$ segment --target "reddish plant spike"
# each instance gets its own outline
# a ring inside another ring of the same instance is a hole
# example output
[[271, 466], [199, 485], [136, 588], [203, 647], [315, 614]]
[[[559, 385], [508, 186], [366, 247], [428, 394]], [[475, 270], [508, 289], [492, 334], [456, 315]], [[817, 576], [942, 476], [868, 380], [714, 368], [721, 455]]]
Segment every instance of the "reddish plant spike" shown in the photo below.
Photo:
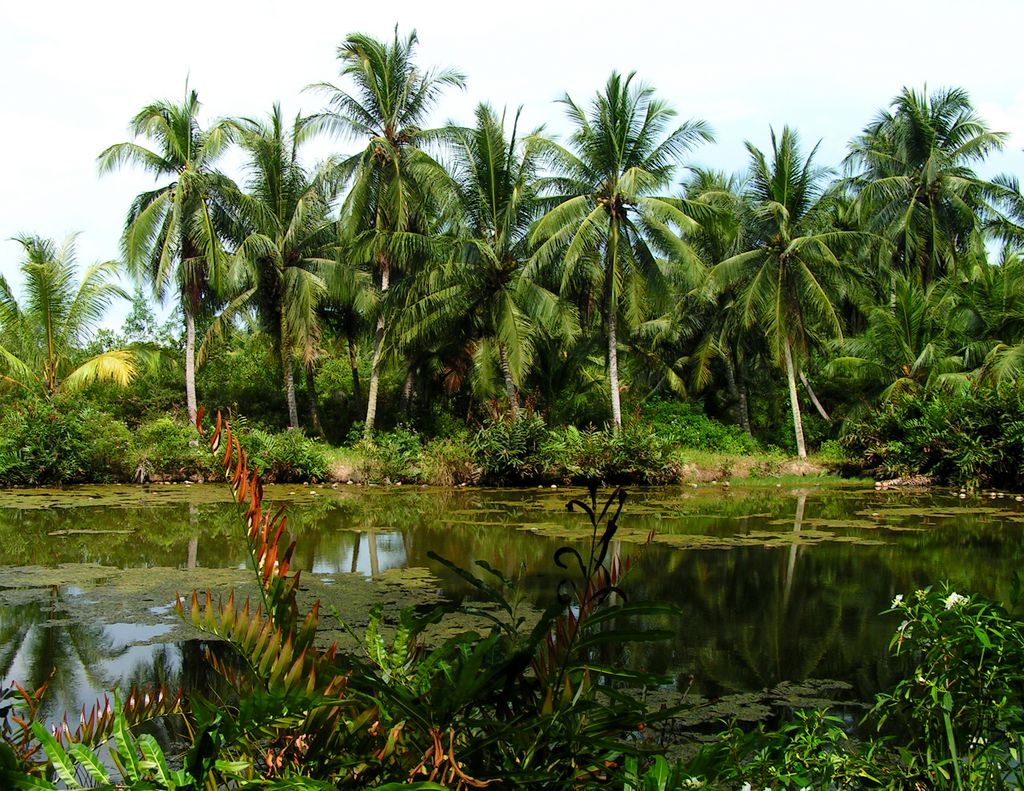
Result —
[[198, 432], [201, 436], [203, 435], [202, 420], [204, 413], [204, 406], [200, 404], [197, 411], [195, 425]]
[[220, 412], [218, 409], [214, 430], [209, 441], [209, 445], [211, 452], [216, 453], [219, 448], [222, 428], [222, 417]]
[[277, 556], [277, 545], [272, 545], [263, 560], [262, 565], [262, 575], [264, 584], [268, 581], [273, 571]]
[[274, 517], [274, 521], [278, 523], [272, 539], [270, 543], [277, 544], [279, 541], [287, 523], [287, 517], [283, 515], [284, 507], [282, 506]]
[[225, 471], [225, 477], [229, 467], [234, 446], [230, 423], [226, 421], [225, 424], [224, 443], [226, 447], [221, 459], [221, 466]]
[[249, 495], [251, 503], [259, 506], [262, 501], [262, 486], [258, 471], [254, 469], [251, 474], [249, 480]]
[[233, 441], [236, 449], [236, 457], [234, 471], [231, 477], [231, 487], [237, 490], [239, 487], [239, 483], [243, 475], [247, 475], [246, 460], [246, 455], [239, 442], [236, 436]]
[[240, 480], [237, 495], [237, 501], [242, 504], [246, 499], [249, 489], [249, 480], [247, 476], [243, 475]]
[[282, 564], [290, 564], [296, 545], [296, 541], [293, 540], [287, 548], [283, 557]]

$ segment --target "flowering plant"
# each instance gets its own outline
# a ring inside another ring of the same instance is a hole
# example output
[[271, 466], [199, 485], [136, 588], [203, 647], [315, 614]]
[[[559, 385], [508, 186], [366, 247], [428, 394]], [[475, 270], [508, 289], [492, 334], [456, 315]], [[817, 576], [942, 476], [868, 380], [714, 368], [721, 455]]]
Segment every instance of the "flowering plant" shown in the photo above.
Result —
[[898, 735], [909, 744], [904, 757], [910, 768], [927, 775], [933, 787], [972, 788], [1002, 787], [999, 783], [1009, 775], [1022, 772], [1018, 756], [1024, 723], [1024, 622], [996, 603], [958, 593], [947, 586], [940, 590], [918, 590], [911, 596], [896, 595], [889, 610], [902, 617], [889, 646], [895, 655], [908, 655], [916, 666], [892, 692], [878, 697], [874, 710], [880, 728], [888, 721], [903, 732]]

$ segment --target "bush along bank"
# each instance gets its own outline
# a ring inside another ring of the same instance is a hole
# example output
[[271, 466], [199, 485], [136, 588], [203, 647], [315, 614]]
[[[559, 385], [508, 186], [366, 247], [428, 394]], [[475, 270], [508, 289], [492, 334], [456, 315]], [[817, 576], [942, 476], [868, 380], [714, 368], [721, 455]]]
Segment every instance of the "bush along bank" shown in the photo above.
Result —
[[[657, 402], [652, 409], [627, 422], [617, 433], [609, 428], [549, 426], [539, 414], [489, 418], [475, 430], [451, 425], [432, 437], [406, 425], [375, 433], [370, 441], [362, 440], [358, 425], [351, 433], [351, 446], [338, 448], [298, 431], [275, 431], [238, 417], [233, 422], [253, 468], [268, 482], [322, 481], [425, 484], [443, 486], [476, 485], [561, 485], [589, 483], [657, 485], [752, 476], [768, 477], [785, 473], [818, 474], [825, 470], [812, 462], [793, 467], [779, 449], [763, 447], [736, 427], [721, 424], [688, 405]], [[82, 483], [216, 481], [220, 473], [196, 444], [193, 427], [166, 414], [131, 425], [89, 403], [81, 404], [69, 399], [22, 401], [6, 411], [0, 421], [0, 486], [26, 486]]]
[[923, 475], [937, 482], [961, 486], [973, 490], [985, 486], [1016, 490], [1024, 489], [1024, 400], [1018, 388], [977, 386], [963, 391], [896, 394], [888, 401], [847, 426], [840, 441], [845, 457], [844, 464], [881, 479], [902, 478]]

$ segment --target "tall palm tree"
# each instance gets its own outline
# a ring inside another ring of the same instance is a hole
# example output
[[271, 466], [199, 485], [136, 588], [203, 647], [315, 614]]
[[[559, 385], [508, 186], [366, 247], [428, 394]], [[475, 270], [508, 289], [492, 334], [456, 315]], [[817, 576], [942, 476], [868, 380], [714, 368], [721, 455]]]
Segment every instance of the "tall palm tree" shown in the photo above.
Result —
[[179, 299], [185, 323], [185, 374], [186, 400], [190, 420], [194, 421], [197, 407], [195, 384], [196, 356], [196, 317], [218, 302], [228, 261], [221, 239], [219, 197], [233, 185], [213, 166], [231, 139], [232, 125], [220, 120], [204, 131], [198, 120], [200, 105], [196, 91], [189, 91], [182, 104], [158, 101], [144, 107], [131, 121], [130, 128], [134, 136], [148, 138], [155, 146], [151, 148], [133, 141], [111, 145], [97, 157], [100, 173], [107, 173], [129, 164], [141, 168], [158, 180], [170, 180], [135, 197], [129, 210], [122, 239], [124, 257], [137, 276], [150, 281], [155, 295], [162, 300], [173, 283]]
[[747, 194], [751, 207], [749, 249], [720, 262], [711, 272], [712, 283], [719, 289], [737, 288], [740, 315], [747, 326], [759, 323], [777, 360], [784, 366], [789, 392], [798, 456], [807, 456], [796, 386], [797, 373], [815, 335], [841, 336], [841, 323], [834, 303], [836, 287], [845, 271], [832, 247], [848, 239], [851, 232], [838, 231], [832, 226], [829, 199], [823, 193], [827, 172], [813, 164], [816, 147], [805, 159], [800, 152], [798, 135], [787, 126], [779, 138], [771, 131], [771, 161], [751, 143], [746, 144], [751, 157]]
[[575, 332], [574, 315], [564, 309], [557, 296], [524, 275], [524, 265], [528, 257], [528, 233], [538, 211], [537, 179], [540, 160], [536, 136], [520, 139], [517, 135], [519, 116], [517, 112], [509, 135], [505, 130], [505, 119], [484, 103], [476, 107], [474, 128], [451, 127], [445, 134], [452, 152], [452, 169], [458, 212], [454, 254], [443, 264], [426, 271], [415, 289], [411, 308], [403, 312], [403, 337], [432, 335], [468, 318], [467, 328], [478, 370], [487, 370], [489, 359], [496, 359], [513, 419], [518, 415], [520, 387], [531, 363], [535, 335], [541, 327], [563, 335]]
[[[716, 209], [716, 214], [703, 222], [700, 228], [689, 236], [690, 241], [708, 271], [729, 258], [745, 250], [747, 227], [750, 212], [744, 182], [739, 175], [693, 167], [683, 183], [684, 193], [689, 200], [708, 204]], [[699, 322], [688, 322], [700, 337], [691, 358], [693, 386], [699, 390], [709, 385], [712, 377], [711, 361], [720, 358], [725, 370], [727, 386], [739, 423], [749, 436], [751, 430], [745, 384], [742, 377], [745, 333], [735, 310], [736, 296], [735, 289], [725, 289], [711, 295], [714, 299], [702, 310], [694, 311]], [[681, 301], [677, 311], [684, 305]]]
[[[342, 77], [348, 78], [356, 88], [352, 93], [330, 84], [315, 86], [328, 94], [330, 109], [316, 117], [319, 126], [365, 142], [365, 148], [342, 164], [352, 184], [342, 211], [355, 252], [374, 267], [379, 290], [386, 293], [395, 274], [430, 252], [431, 244], [427, 234], [438, 193], [449, 181], [443, 169], [421, 147], [433, 134], [420, 128], [446, 87], [463, 87], [464, 77], [453, 70], [421, 71], [413, 60], [418, 39], [414, 31], [401, 40], [396, 27], [392, 42], [382, 42], [364, 34], [351, 34], [338, 49]], [[377, 319], [364, 431], [367, 438], [371, 438], [376, 415], [377, 399], [387, 318], [382, 312]]]
[[82, 361], [80, 350], [111, 303], [117, 299], [129, 299], [128, 294], [113, 281], [116, 277], [116, 263], [111, 261], [96, 264], [86, 269], [80, 282], [76, 282], [75, 237], [69, 237], [59, 248], [50, 240], [34, 236], [22, 236], [15, 239], [24, 247], [25, 257], [20, 269], [24, 277], [25, 300], [20, 305], [8, 281], [0, 274], [0, 380], [29, 392], [49, 397], [58, 392], [74, 390], [96, 381], [107, 381], [126, 386], [134, 377], [139, 364], [138, 352], [126, 349], [109, 350]]
[[333, 163], [328, 161], [315, 173], [309, 173], [299, 160], [300, 147], [309, 138], [310, 124], [299, 116], [289, 130], [276, 103], [266, 121], [244, 119], [238, 122], [238, 141], [247, 155], [245, 190], [228, 196], [229, 211], [237, 218], [240, 241], [236, 257], [245, 265], [253, 290], [251, 302], [264, 329], [272, 339], [282, 368], [290, 428], [299, 428], [294, 379], [294, 358], [298, 356], [307, 372], [311, 370], [318, 352], [320, 332], [318, 309], [325, 292], [323, 272], [334, 265], [337, 249], [337, 229], [331, 215]]
[[544, 140], [541, 145], [558, 175], [551, 180], [550, 210], [539, 220], [532, 238], [540, 244], [532, 264], [537, 268], [554, 264], [559, 272], [563, 295], [580, 286], [602, 316], [607, 334], [607, 367], [613, 426], [617, 429], [622, 423], [619, 387], [618, 356], [620, 318], [632, 328], [669, 294], [666, 264], [655, 253], [666, 252], [673, 261], [689, 260], [693, 255], [677, 233], [696, 226], [685, 200], [658, 194], [669, 186], [680, 156], [694, 144], [713, 139], [704, 121], [690, 121], [667, 132], [675, 113], [645, 85], [633, 83], [634, 73], [624, 77], [612, 72], [603, 92], [598, 93], [587, 110], [566, 94], [561, 101], [575, 128], [566, 147]]
[[955, 87], [931, 93], [906, 88], [893, 99], [890, 109], [882, 111], [852, 143], [846, 164], [865, 227], [892, 243], [892, 263], [897, 271], [916, 273], [925, 286], [937, 277], [962, 269], [972, 246], [972, 238], [998, 213], [991, 202], [1007, 195], [1004, 186], [981, 179], [971, 168], [993, 151], [1001, 149], [1006, 134], [991, 131], [973, 109], [967, 92]]

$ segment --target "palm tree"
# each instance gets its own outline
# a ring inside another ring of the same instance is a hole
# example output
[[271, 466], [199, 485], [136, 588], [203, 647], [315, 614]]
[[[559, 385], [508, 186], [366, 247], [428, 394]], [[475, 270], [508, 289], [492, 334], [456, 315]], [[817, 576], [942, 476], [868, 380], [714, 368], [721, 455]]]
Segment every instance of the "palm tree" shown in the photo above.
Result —
[[972, 237], [998, 214], [990, 202], [1006, 196], [1005, 186], [979, 178], [970, 167], [1001, 147], [1006, 134], [990, 131], [972, 107], [968, 94], [960, 88], [944, 89], [930, 95], [905, 88], [852, 143], [846, 162], [864, 226], [892, 243], [892, 264], [897, 271], [916, 273], [925, 286], [937, 277], [961, 270], [972, 245]]
[[[684, 193], [689, 200], [708, 204], [716, 209], [716, 214], [705, 221], [688, 238], [708, 271], [729, 258], [745, 250], [749, 211], [744, 183], [741, 176], [695, 167], [683, 183]], [[745, 383], [742, 377], [744, 336], [742, 321], [738, 321], [735, 310], [736, 296], [734, 289], [726, 289], [712, 295], [714, 299], [702, 310], [692, 311], [698, 321], [687, 322], [700, 339], [691, 357], [693, 386], [698, 390], [708, 387], [712, 378], [711, 361], [716, 358], [720, 359], [725, 370], [727, 387], [736, 412], [737, 421], [749, 436], [751, 430]], [[677, 311], [685, 306], [681, 300]], [[679, 316], [683, 323], [688, 316]]]
[[1019, 250], [1004, 247], [997, 263], [987, 263], [980, 267], [974, 278], [966, 282], [957, 284], [958, 305], [967, 320], [964, 329], [967, 339], [964, 357], [965, 367], [976, 368], [982, 378], [996, 382], [1017, 381], [1024, 370], [1024, 258]]
[[126, 349], [109, 350], [81, 362], [81, 349], [113, 300], [130, 298], [116, 282], [116, 263], [111, 261], [95, 264], [86, 270], [80, 282], [76, 282], [75, 237], [69, 237], [59, 248], [50, 240], [34, 236], [22, 236], [15, 239], [24, 247], [25, 259], [21, 265], [26, 300], [20, 305], [7, 280], [0, 274], [0, 380], [31, 392], [49, 397], [59, 392], [78, 389], [95, 381], [107, 381], [124, 386], [134, 378], [139, 363], [138, 352]]
[[[342, 62], [341, 75], [356, 84], [354, 94], [327, 83], [315, 86], [329, 94], [330, 109], [316, 117], [317, 125], [366, 142], [366, 147], [341, 165], [352, 183], [342, 211], [355, 252], [374, 267], [379, 290], [386, 293], [397, 270], [411, 266], [414, 260], [428, 254], [432, 245], [427, 235], [439, 191], [449, 182], [444, 170], [420, 147], [433, 136], [420, 127], [447, 86], [463, 87], [464, 76], [451, 70], [421, 71], [413, 61], [418, 40], [414, 31], [401, 41], [396, 27], [393, 42], [385, 43], [363, 34], [351, 34], [338, 49], [338, 58]], [[382, 357], [387, 320], [383, 312], [377, 318], [364, 433], [369, 440], [375, 420]]]
[[513, 419], [519, 411], [518, 391], [530, 365], [537, 331], [543, 328], [560, 335], [573, 335], [576, 317], [564, 309], [556, 295], [524, 276], [524, 265], [528, 257], [528, 233], [538, 211], [537, 174], [540, 164], [536, 135], [524, 141], [517, 136], [519, 112], [515, 116], [510, 135], [505, 134], [505, 119], [484, 103], [477, 107], [475, 128], [452, 127], [445, 133], [453, 153], [452, 170], [459, 214], [454, 255], [442, 265], [425, 272], [414, 290], [414, 301], [402, 315], [401, 338], [422, 338], [444, 332], [457, 323], [465, 325], [478, 372], [494, 367], [487, 362], [496, 359]]
[[855, 337], [843, 339], [838, 346], [839, 355], [830, 361], [827, 371], [830, 375], [847, 380], [868, 395], [885, 401], [901, 393], [916, 392], [944, 383], [967, 383], [963, 376], [964, 356], [958, 351], [964, 343], [967, 315], [957, 305], [954, 292], [939, 282], [923, 287], [916, 277], [897, 274], [893, 280], [889, 303], [874, 306], [867, 310], [867, 328]]
[[293, 370], [293, 358], [298, 355], [306, 371], [311, 371], [319, 348], [320, 327], [318, 309], [325, 292], [323, 272], [333, 266], [337, 249], [337, 228], [330, 216], [332, 164], [330, 160], [312, 175], [299, 162], [300, 145], [309, 139], [309, 123], [299, 116], [288, 131], [279, 106], [275, 105], [266, 122], [246, 118], [238, 122], [238, 140], [248, 156], [246, 192], [231, 193], [227, 202], [238, 223], [239, 246], [236, 257], [246, 266], [253, 291], [251, 302], [261, 323], [272, 341], [282, 366], [290, 429], [299, 428]]
[[132, 141], [111, 145], [97, 157], [101, 174], [128, 164], [142, 168], [157, 179], [170, 178], [169, 182], [136, 196], [129, 211], [122, 240], [124, 257], [137, 276], [150, 280], [155, 295], [162, 300], [173, 281], [178, 294], [185, 323], [185, 378], [187, 406], [190, 420], [194, 421], [197, 405], [195, 386], [196, 354], [196, 318], [218, 301], [228, 259], [221, 240], [219, 196], [232, 186], [227, 178], [212, 168], [230, 140], [232, 127], [227, 121], [219, 121], [204, 131], [197, 120], [200, 107], [196, 91], [191, 91], [180, 105], [161, 100], [145, 107], [131, 121], [130, 128], [135, 137], [147, 137], [156, 144], [153, 149]]
[[779, 139], [772, 130], [771, 162], [751, 142], [746, 144], [752, 159], [746, 194], [751, 206], [749, 249], [720, 262], [711, 272], [712, 284], [719, 289], [737, 288], [739, 313], [747, 327], [759, 322], [777, 361], [785, 365], [798, 454], [802, 458], [807, 456], [796, 386], [797, 373], [815, 335], [841, 336], [840, 321], [834, 303], [834, 289], [844, 272], [832, 247], [850, 237], [850, 232], [837, 231], [832, 227], [829, 200], [823, 193], [826, 171], [812, 164], [816, 148], [804, 159], [800, 151], [797, 134], [787, 126]]
[[539, 142], [558, 175], [550, 180], [552, 208], [539, 220], [532, 239], [541, 243], [534, 257], [533, 267], [557, 266], [563, 295], [582, 286], [585, 299], [597, 305], [607, 330], [607, 364], [613, 427], [621, 427], [618, 358], [620, 313], [628, 328], [636, 325], [657, 305], [668, 298], [667, 262], [657, 259], [656, 251], [665, 251], [676, 261], [692, 259], [692, 253], [676, 232], [697, 226], [688, 211], [701, 208], [658, 193], [669, 186], [678, 158], [695, 143], [713, 139], [704, 121], [690, 121], [666, 133], [675, 112], [654, 96], [652, 87], [633, 83], [634, 75], [611, 74], [603, 93], [596, 94], [588, 111], [566, 95], [561, 101], [575, 127], [567, 148], [550, 141]]

